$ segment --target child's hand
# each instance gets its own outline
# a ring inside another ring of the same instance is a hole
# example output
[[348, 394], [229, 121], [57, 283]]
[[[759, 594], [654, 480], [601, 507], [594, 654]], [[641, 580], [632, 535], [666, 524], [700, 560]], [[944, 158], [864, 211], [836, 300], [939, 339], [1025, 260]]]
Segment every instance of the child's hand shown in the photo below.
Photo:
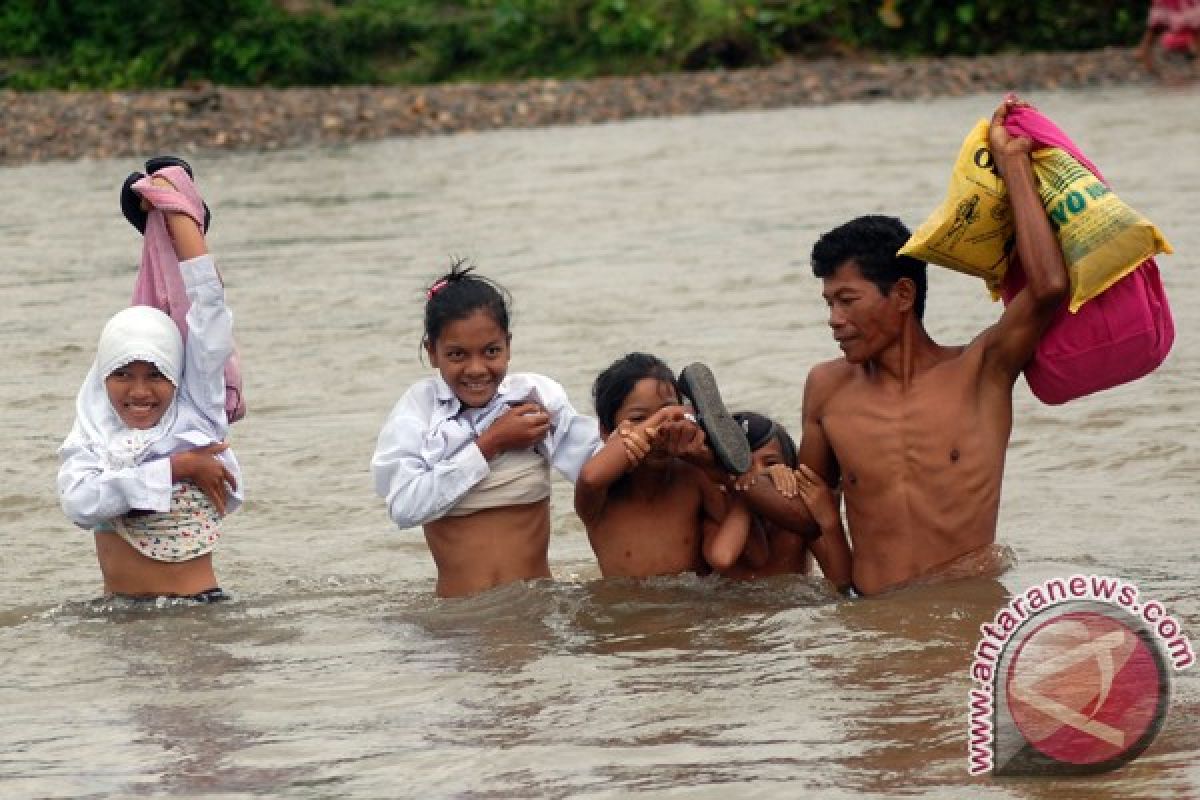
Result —
[[842, 522], [835, 500], [834, 494], [817, 473], [802, 463], [795, 473], [799, 495], [822, 531], [839, 527]]
[[[175, 189], [174, 185], [164, 177], [158, 176], [152, 176], [151, 181], [152, 185], [158, 186], [164, 188]], [[143, 197], [140, 202], [141, 210], [148, 213], [153, 210], [153, 206]]]
[[797, 472], [785, 464], [774, 464], [766, 468], [765, 473], [770, 479], [777, 491], [785, 497], [790, 499], [795, 497], [799, 494]]
[[487, 460], [492, 460], [495, 456], [504, 451], [529, 449], [541, 441], [549, 431], [550, 423], [549, 414], [537, 403], [524, 403], [512, 407], [495, 421], [478, 439], [476, 443]]
[[679, 419], [664, 423], [659, 430], [659, 442], [664, 452], [700, 466], [712, 464], [713, 460], [711, 452], [707, 446], [704, 432], [697, 424], [687, 419]]
[[657, 434], [657, 429], [653, 427], [636, 428], [626, 423], [620, 426], [614, 435], [619, 435], [630, 469], [636, 468], [652, 449], [654, 438]]
[[733, 487], [736, 492], [746, 492], [756, 484], [760, 474], [752, 469], [752, 470], [735, 477]]
[[204, 447], [173, 454], [170, 458], [173, 482], [185, 480], [190, 481], [206, 495], [220, 514], [225, 515], [227, 486], [235, 490], [237, 486], [235, 477], [215, 456], [229, 448], [226, 442], [219, 442]]
[[642, 422], [636, 424], [626, 421], [620, 424], [614, 434], [619, 436], [625, 450], [630, 469], [636, 468], [652, 450], [664, 451], [664, 441], [665, 427], [676, 421], [683, 420], [686, 412], [682, 406], [668, 406], [661, 409]]
[[688, 416], [688, 411], [686, 407], [677, 405], [663, 407], [657, 411], [647, 419], [639, 426], [649, 431], [652, 436], [657, 434], [658, 429], [668, 423], [686, 420]]

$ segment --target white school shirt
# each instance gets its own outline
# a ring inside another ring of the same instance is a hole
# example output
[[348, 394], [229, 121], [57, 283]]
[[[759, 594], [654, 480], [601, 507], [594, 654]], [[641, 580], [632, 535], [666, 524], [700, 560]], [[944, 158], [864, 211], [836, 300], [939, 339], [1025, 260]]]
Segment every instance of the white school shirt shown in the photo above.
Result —
[[379, 436], [371, 467], [376, 492], [386, 500], [389, 515], [399, 528], [417, 527], [440, 517], [456, 505], [467, 492], [489, 474], [489, 466], [475, 439], [511, 407], [526, 402], [538, 402], [550, 415], [550, 430], [535, 450], [565, 477], [574, 483], [581, 469], [602, 444], [596, 419], [576, 413], [561, 385], [549, 378], [531, 373], [508, 374], [501, 382], [497, 393], [484, 408], [466, 410], [440, 374], [423, 380], [411, 387], [394, 407]]
[[[233, 350], [232, 313], [225, 304], [223, 288], [212, 257], [207, 254], [179, 263], [185, 287], [192, 304], [186, 316], [188, 335], [184, 350], [184, 368], [176, 394], [177, 418], [168, 433], [150, 447], [137, 465], [125, 468], [111, 468], [100, 444], [82, 435], [78, 423], [59, 449], [60, 467], [57, 480], [60, 504], [65, 514], [80, 527], [91, 528], [135, 509], [170, 512], [172, 487], [170, 454], [224, 441], [228, 435], [225, 399], [224, 363]], [[241, 468], [230, 448], [216, 456], [233, 475], [238, 488], [227, 492], [226, 514], [236, 511], [244, 501]]]

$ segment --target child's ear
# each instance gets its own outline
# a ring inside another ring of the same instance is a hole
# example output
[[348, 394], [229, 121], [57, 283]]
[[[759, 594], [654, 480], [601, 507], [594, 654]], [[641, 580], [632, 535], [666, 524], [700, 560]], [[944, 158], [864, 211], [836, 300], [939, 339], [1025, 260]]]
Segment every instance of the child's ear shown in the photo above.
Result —
[[438, 368], [436, 352], [431, 341], [426, 336], [422, 342], [424, 349], [430, 360], [430, 365], [435, 368]]

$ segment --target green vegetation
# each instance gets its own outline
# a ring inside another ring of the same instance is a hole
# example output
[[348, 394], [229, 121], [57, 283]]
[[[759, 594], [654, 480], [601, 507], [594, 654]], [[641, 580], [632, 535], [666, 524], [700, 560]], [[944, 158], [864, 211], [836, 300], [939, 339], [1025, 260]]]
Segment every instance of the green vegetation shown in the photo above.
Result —
[[1004, 51], [1069, 50], [1131, 44], [1139, 38], [1149, 0], [898, 0], [895, 7], [905, 20], [899, 29], [884, 26], [876, 0], [346, 0], [205, 0], [6, 0], [0, 7], [0, 86], [21, 89], [174, 87], [196, 79], [224, 85], [303, 85], [425, 83], [464, 79], [491, 80], [533, 77], [591, 77], [597, 75], [763, 65], [789, 55], [817, 55], [854, 50], [907, 55], [977, 54]]

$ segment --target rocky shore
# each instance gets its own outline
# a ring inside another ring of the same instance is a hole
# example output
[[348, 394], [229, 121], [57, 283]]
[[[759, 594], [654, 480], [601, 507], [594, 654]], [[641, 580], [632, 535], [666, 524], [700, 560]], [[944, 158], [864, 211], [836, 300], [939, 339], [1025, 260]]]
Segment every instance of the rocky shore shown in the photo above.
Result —
[[346, 87], [311, 89], [243, 89], [201, 85], [179, 90], [123, 92], [0, 92], [0, 166], [67, 159], [120, 157], [167, 151], [184, 154], [220, 150], [264, 150], [405, 136], [565, 124], [586, 124], [631, 118], [722, 111], [778, 108], [885, 99], [909, 100], [1014, 89], [1026, 92], [1049, 89], [1144, 84], [1150, 80], [1129, 49], [1109, 49], [1089, 52], [986, 56], [965, 58], [871, 61], [855, 58], [784, 62], [767, 68], [575, 81], [540, 80], [502, 84], [460, 84], [420, 87]]

